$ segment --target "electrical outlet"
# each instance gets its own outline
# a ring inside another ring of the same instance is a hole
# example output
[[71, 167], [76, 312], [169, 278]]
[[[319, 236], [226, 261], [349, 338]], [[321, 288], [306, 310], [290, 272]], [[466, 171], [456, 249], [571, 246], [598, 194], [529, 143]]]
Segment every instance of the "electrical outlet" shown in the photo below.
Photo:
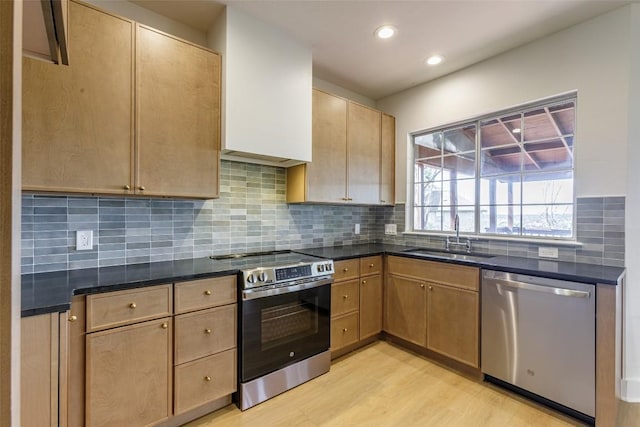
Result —
[[538, 250], [538, 255], [539, 257], [552, 258], [558, 258], [558, 248], [554, 247], [539, 247]]
[[78, 230], [76, 233], [76, 250], [89, 250], [93, 249], [93, 230]]
[[385, 234], [390, 235], [396, 235], [397, 233], [397, 225], [395, 224], [385, 224]]
[[356, 235], [360, 234], [360, 224], [356, 223], [355, 226], [354, 232]]

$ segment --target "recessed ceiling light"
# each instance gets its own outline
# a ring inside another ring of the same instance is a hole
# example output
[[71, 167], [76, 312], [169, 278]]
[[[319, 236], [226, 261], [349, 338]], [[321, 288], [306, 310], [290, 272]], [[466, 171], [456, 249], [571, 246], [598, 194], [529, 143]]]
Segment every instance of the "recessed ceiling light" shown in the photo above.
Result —
[[386, 25], [380, 27], [375, 30], [375, 34], [377, 38], [384, 39], [388, 39], [392, 37], [396, 34], [397, 30], [394, 26], [390, 25]]
[[511, 131], [515, 134], [517, 134], [521, 133], [521, 129], [519, 128], [515, 128]]
[[444, 58], [442, 56], [438, 55], [432, 55], [425, 60], [425, 63], [428, 65], [437, 65], [443, 62], [444, 60]]

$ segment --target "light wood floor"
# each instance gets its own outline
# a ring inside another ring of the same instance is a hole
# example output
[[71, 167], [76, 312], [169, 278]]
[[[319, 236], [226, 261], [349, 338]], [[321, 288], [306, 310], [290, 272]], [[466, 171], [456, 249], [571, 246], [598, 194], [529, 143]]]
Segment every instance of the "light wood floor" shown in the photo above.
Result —
[[[501, 426], [581, 426], [581, 423], [489, 384], [469, 379], [412, 353], [383, 341], [379, 341], [333, 362], [330, 372], [244, 412], [231, 405], [191, 423], [188, 427], [241, 426], [300, 426], [304, 427], [319, 426]], [[640, 411], [633, 413], [628, 411], [621, 426], [640, 426]]]

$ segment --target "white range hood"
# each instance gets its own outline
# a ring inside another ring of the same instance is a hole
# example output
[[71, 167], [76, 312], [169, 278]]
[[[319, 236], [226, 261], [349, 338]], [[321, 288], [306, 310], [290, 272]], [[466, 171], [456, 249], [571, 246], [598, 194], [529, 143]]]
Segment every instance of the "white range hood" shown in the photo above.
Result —
[[283, 32], [232, 7], [227, 6], [210, 31], [208, 37], [210, 47], [222, 54], [222, 104], [221, 137], [222, 158], [286, 167], [311, 161], [312, 145], [312, 57], [310, 48], [301, 45]]

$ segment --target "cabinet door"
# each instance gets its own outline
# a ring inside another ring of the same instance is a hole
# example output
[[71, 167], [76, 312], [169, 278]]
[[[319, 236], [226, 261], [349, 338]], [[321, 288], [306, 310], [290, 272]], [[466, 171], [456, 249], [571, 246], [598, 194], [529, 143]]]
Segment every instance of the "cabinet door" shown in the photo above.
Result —
[[69, 44], [74, 53], [71, 66], [58, 66], [29, 58], [23, 58], [23, 189], [28, 190], [120, 194], [127, 194], [125, 188], [133, 185], [132, 167], [133, 163], [133, 105], [132, 82], [133, 23], [129, 21], [72, 1], [69, 5]]
[[307, 201], [326, 202], [344, 202], [346, 198], [347, 114], [347, 101], [343, 99], [317, 90], [313, 90], [312, 129], [312, 162], [307, 165]]
[[382, 275], [375, 275], [362, 278], [360, 281], [360, 297], [359, 318], [360, 326], [359, 331], [361, 340], [377, 334], [382, 330], [382, 302], [383, 298]]
[[58, 313], [22, 318], [21, 323], [21, 391], [21, 427], [36, 427], [57, 426], [58, 418]]
[[171, 413], [171, 377], [170, 370], [172, 362], [171, 318], [164, 318], [88, 334], [86, 340], [86, 426], [144, 426], [156, 423], [167, 419]]
[[389, 274], [387, 277], [387, 281], [385, 305], [385, 332], [421, 346], [426, 346], [426, 318], [427, 314], [425, 282]]
[[479, 300], [477, 292], [453, 288], [429, 283], [428, 308], [428, 320], [427, 347], [431, 350], [471, 366], [479, 368], [479, 313], [478, 308]]
[[394, 205], [395, 201], [395, 149], [396, 145], [395, 132], [395, 117], [382, 113], [381, 121], [381, 151], [380, 174], [380, 204]]
[[208, 50], [141, 25], [137, 25], [136, 53], [137, 137], [137, 169], [136, 192], [144, 195], [204, 198], [218, 197], [219, 192], [219, 164], [220, 146], [219, 142], [220, 112], [220, 56]]
[[60, 397], [60, 426], [75, 427], [83, 427], [85, 422], [85, 331], [86, 320], [85, 315], [85, 296], [75, 296], [72, 300], [70, 311], [60, 314]]
[[352, 203], [380, 204], [380, 130], [381, 113], [361, 105], [349, 102], [348, 115], [348, 162], [347, 166], [348, 172], [348, 198]]

